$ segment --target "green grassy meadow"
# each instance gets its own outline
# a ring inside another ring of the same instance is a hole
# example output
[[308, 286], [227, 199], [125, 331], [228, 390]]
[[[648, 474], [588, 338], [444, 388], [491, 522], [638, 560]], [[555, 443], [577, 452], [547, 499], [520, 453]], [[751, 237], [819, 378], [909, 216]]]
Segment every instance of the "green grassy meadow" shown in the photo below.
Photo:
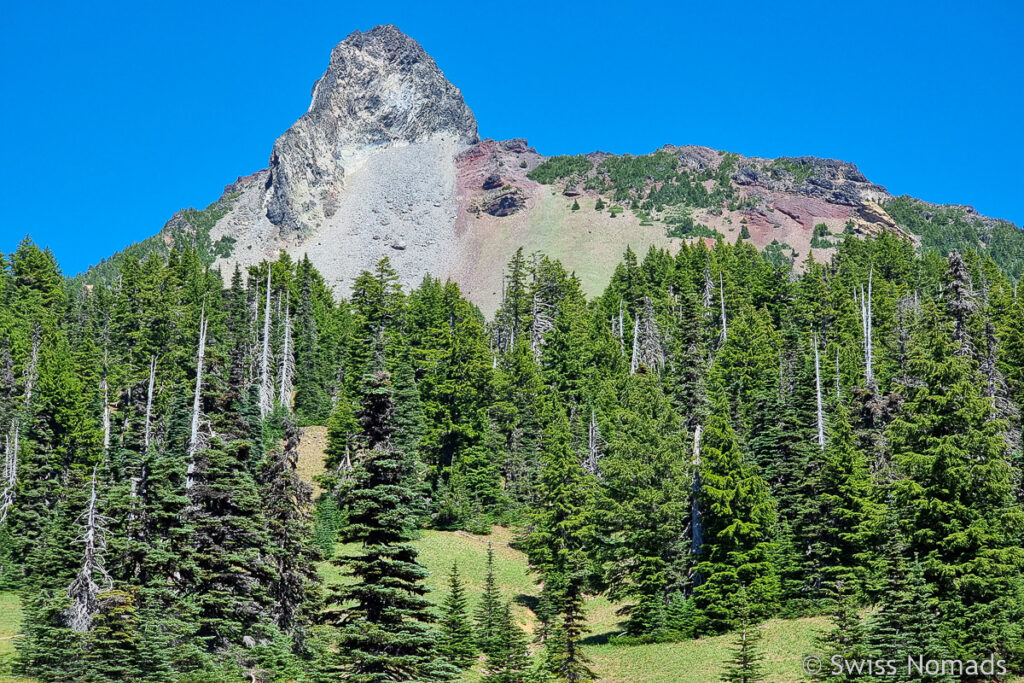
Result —
[[[600, 681], [650, 683], [704, 683], [717, 680], [725, 660], [729, 659], [733, 636], [727, 635], [677, 643], [625, 646], [606, 645], [607, 637], [618, 632], [617, 606], [599, 596], [589, 599], [587, 604], [590, 629], [586, 648]], [[439, 604], [444, 598], [448, 573], [453, 561], [457, 561], [472, 609], [482, 590], [486, 568], [486, 549], [489, 541], [494, 549], [496, 574], [505, 599], [513, 600], [520, 625], [529, 631], [533, 631], [534, 619], [528, 607], [538, 591], [524, 554], [508, 546], [513, 537], [508, 529], [496, 528], [490, 536], [476, 536], [462, 532], [424, 531], [414, 544], [420, 552], [420, 560], [430, 572], [427, 582], [433, 600]], [[762, 649], [765, 656], [763, 664], [767, 680], [780, 683], [802, 680], [800, 666], [803, 656], [814, 651], [813, 640], [817, 631], [825, 628], [828, 620], [819, 617], [789, 620], [773, 619], [763, 625]], [[321, 569], [325, 582], [332, 583], [344, 580], [337, 568], [325, 563]], [[465, 681], [477, 681], [480, 674], [476, 670], [466, 673]], [[342, 545], [338, 551], [343, 554], [353, 552], [355, 547]]]

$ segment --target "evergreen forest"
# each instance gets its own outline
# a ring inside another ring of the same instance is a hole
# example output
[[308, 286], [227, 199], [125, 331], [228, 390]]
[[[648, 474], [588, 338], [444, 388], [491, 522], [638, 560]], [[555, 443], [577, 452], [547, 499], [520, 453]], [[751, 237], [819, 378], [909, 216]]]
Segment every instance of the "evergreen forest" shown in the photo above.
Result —
[[[733, 633], [737, 643], [724, 680], [762, 681], [758, 625], [772, 618], [826, 617], [816, 648], [823, 658], [1001, 660], [1011, 674], [1024, 673], [1024, 491], [1021, 407], [1024, 403], [1024, 307], [1015, 279], [985, 252], [923, 250], [889, 233], [872, 239], [844, 236], [829, 263], [772, 261], [749, 243], [705, 240], [639, 255], [627, 250], [602, 294], [588, 298], [575, 275], [543, 254], [516, 253], [506, 267], [501, 306], [488, 318], [452, 283], [429, 277], [407, 289], [386, 258], [358, 276], [346, 298], [337, 297], [309, 260], [280, 259], [223, 274], [196, 247], [123, 256], [93, 285], [63, 276], [53, 255], [27, 240], [0, 261], [0, 590], [18, 595], [24, 614], [7, 672], [44, 682], [397, 681], [580, 682], [597, 678], [583, 645], [590, 633], [584, 601], [600, 594], [620, 606], [614, 644], [627, 647]], [[481, 595], [469, 595], [459, 556], [449, 558], [443, 600], [430, 599], [416, 539], [428, 529], [487, 536], [495, 526], [510, 528], [539, 588], [529, 607], [537, 626], [525, 631], [498, 587], [492, 549]], [[305, 427], [326, 426], [322, 472], [309, 482], [298, 466]], [[962, 671], [925, 680], [992, 680], [992, 675]], [[872, 679], [870, 675], [830, 674], [824, 680]], [[607, 167], [608, 176], [628, 178], [630, 168]], [[343, 579], [326, 582], [325, 566]], [[567, 157], [566, 174], [582, 163]]]

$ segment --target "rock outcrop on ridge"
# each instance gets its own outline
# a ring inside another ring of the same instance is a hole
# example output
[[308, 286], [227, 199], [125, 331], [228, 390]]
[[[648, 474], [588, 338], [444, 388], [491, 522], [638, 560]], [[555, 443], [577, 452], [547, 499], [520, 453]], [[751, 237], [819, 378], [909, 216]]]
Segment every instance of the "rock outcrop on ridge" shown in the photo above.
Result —
[[[268, 168], [238, 179], [205, 212], [181, 211], [164, 226], [159, 243], [166, 246], [182, 235], [200, 234], [228, 279], [234, 266], [245, 267], [287, 252], [297, 259], [307, 254], [338, 294], [347, 294], [356, 275], [387, 255], [407, 286], [416, 286], [426, 273], [457, 280], [465, 293], [487, 313], [496, 309], [502, 288], [503, 268], [516, 249], [543, 251], [575, 271], [590, 292], [602, 289], [627, 246], [641, 254], [651, 247], [672, 247], [686, 239], [743, 238], [799, 263], [809, 254], [826, 259], [839, 234], [874, 235], [886, 230], [909, 236], [883, 208], [891, 195], [848, 162], [810, 157], [758, 159], [696, 146], [667, 146], [655, 153], [675, 167], [673, 179], [649, 177], [624, 200], [609, 188], [608, 160], [623, 159], [600, 151], [585, 155], [587, 172], [551, 179], [530, 172], [548, 160], [522, 139], [479, 141], [476, 119], [461, 94], [419, 44], [393, 26], [378, 26], [367, 32], [353, 32], [333, 49], [326, 72], [313, 86], [310, 108], [273, 145]], [[642, 201], [666, 182], [700, 183], [715, 201], [701, 205], [642, 210]]]

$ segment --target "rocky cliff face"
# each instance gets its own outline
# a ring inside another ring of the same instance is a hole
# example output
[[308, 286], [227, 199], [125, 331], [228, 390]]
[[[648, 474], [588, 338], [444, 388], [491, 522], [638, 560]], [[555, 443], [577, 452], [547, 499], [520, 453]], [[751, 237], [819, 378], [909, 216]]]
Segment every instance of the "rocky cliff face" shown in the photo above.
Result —
[[[453, 278], [486, 313], [494, 310], [500, 297], [503, 268], [516, 249], [544, 251], [576, 272], [591, 293], [602, 288], [628, 245], [641, 254], [651, 246], [674, 247], [684, 239], [744, 238], [798, 264], [810, 253], [825, 259], [841, 233], [868, 235], [886, 231], [903, 232], [882, 207], [890, 197], [885, 188], [870, 182], [852, 163], [811, 157], [756, 159], [695, 146], [662, 148], [657, 160], [672, 159], [673, 173], [630, 182], [625, 201], [608, 167], [619, 159], [601, 151], [586, 155], [587, 171], [553, 179], [530, 173], [548, 160], [522, 140], [478, 141], [476, 120], [460, 94], [420, 45], [393, 26], [379, 26], [365, 33], [354, 32], [334, 48], [326, 71], [313, 87], [310, 109], [274, 143], [268, 168], [235, 181], [198, 222], [195, 212], [180, 212], [160, 234], [166, 244], [191, 230], [205, 230], [225, 273], [287, 252], [299, 259], [306, 253], [339, 294], [347, 294], [356, 275], [388, 255], [406, 286], [416, 286], [426, 273]], [[645, 201], [666, 185], [700, 184], [712, 199], [702, 203], [646, 206]]]
[[457, 88], [450, 83], [420, 45], [393, 26], [379, 26], [366, 33], [354, 32], [333, 49], [328, 69], [313, 87], [311, 108], [275, 143], [270, 161], [267, 218], [282, 230], [282, 236], [308, 235], [338, 212], [345, 179], [345, 166], [354, 162], [370, 148], [422, 142], [445, 135], [465, 145], [478, 141], [476, 121]]

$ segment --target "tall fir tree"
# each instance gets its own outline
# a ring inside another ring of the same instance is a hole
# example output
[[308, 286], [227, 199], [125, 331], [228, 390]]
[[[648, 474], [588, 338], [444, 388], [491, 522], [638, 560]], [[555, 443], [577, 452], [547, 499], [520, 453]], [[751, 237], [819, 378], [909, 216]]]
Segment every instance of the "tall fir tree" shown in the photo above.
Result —
[[342, 608], [347, 616], [337, 635], [337, 651], [331, 656], [327, 671], [361, 683], [392, 681], [449, 681], [457, 671], [437, 650], [436, 633], [430, 625], [435, 619], [432, 603], [424, 597], [426, 570], [417, 562], [418, 551], [408, 542], [414, 529], [413, 494], [409, 479], [414, 470], [409, 456], [396, 450], [392, 442], [394, 407], [389, 373], [380, 371], [365, 381], [366, 392], [359, 417], [366, 440], [364, 448], [358, 455], [353, 477], [343, 496], [349, 510], [348, 525], [343, 531], [341, 540], [359, 544], [360, 554], [336, 557], [333, 561], [355, 580], [349, 584], [334, 587], [327, 604], [334, 610]]

